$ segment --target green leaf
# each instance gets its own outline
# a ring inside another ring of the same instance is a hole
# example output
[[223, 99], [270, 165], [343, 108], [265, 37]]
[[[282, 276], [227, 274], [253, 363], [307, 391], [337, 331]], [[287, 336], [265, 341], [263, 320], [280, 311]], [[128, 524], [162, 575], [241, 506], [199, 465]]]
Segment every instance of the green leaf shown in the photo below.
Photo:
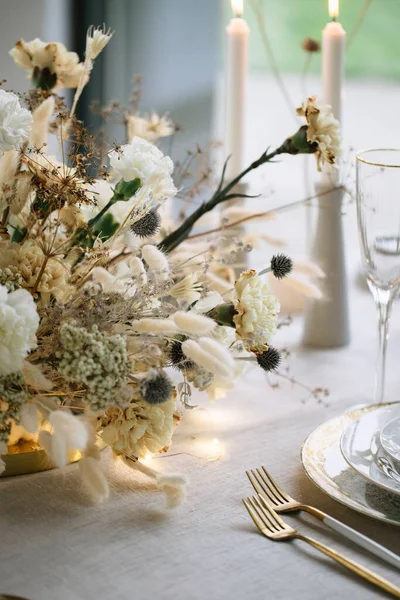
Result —
[[215, 320], [218, 324], [231, 327], [235, 327], [235, 322], [234, 324], [233, 318], [237, 313], [232, 303], [228, 303], [226, 304], [222, 304], [217, 306], [213, 309], [207, 313], [207, 316]]
[[129, 201], [134, 195], [141, 186], [141, 181], [139, 178], [135, 178], [135, 179], [128, 181], [121, 179], [115, 187], [113, 197], [110, 199], [113, 204], [119, 201]]
[[20, 228], [16, 227], [15, 228], [11, 238], [11, 242], [20, 243], [23, 241], [26, 236], [27, 232], [27, 228], [25, 227]]
[[115, 221], [112, 214], [108, 213], [101, 217], [96, 223], [93, 228], [93, 233], [95, 236], [100, 238], [103, 242], [109, 239], [117, 230], [119, 226], [119, 223]]

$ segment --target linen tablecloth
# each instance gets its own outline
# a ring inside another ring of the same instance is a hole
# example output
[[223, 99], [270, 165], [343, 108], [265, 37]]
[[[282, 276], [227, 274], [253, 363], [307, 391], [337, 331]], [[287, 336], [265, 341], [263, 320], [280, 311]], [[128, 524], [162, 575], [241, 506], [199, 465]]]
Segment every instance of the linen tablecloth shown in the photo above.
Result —
[[[275, 544], [259, 535], [240, 500], [252, 492], [244, 470], [264, 464], [283, 488], [296, 498], [317, 507], [400, 553], [400, 529], [371, 519], [341, 505], [317, 489], [304, 473], [300, 460], [300, 448], [305, 438], [316, 426], [353, 405], [372, 401], [374, 363], [376, 348], [376, 320], [372, 297], [358, 282], [358, 257], [354, 208], [350, 207], [345, 220], [349, 270], [352, 343], [344, 349], [317, 351], [301, 347], [301, 318], [280, 332], [275, 345], [291, 350], [290, 375], [313, 388], [319, 385], [330, 388], [328, 405], [319, 404], [312, 398], [302, 402], [309, 394], [306, 390], [279, 379], [279, 389], [272, 389], [262, 371], [251, 367], [226, 398], [210, 406], [203, 398], [200, 409], [186, 412], [176, 434], [171, 452], [203, 456], [202, 443], [218, 437], [223, 451], [222, 459], [212, 462], [185, 454], [152, 461], [152, 466], [163, 472], [185, 472], [190, 478], [186, 503], [173, 513], [163, 509], [164, 498], [145, 477], [121, 465], [115, 466], [107, 450], [103, 452], [102, 460], [112, 485], [109, 500], [98, 506], [90, 506], [80, 484], [76, 465], [60, 470], [35, 475], [0, 480], [0, 592], [24, 596], [32, 600], [205, 600], [260, 600], [266, 598], [273, 600], [361, 599], [368, 600], [383, 597], [382, 593], [299, 541]], [[306, 515], [284, 517], [303, 533], [310, 534], [400, 585], [400, 574], [394, 569], [331, 532]], [[400, 304], [396, 302], [392, 319], [388, 366], [387, 400], [400, 399], [397, 349], [400, 344]], [[284, 180], [276, 178], [276, 187], [283, 183], [283, 200], [295, 200], [302, 196], [295, 187], [301, 180], [301, 171], [293, 159], [286, 168], [293, 169]], [[300, 228], [298, 217], [286, 217], [273, 227], [291, 232], [293, 242]], [[260, 98], [253, 93], [253, 126], [257, 114], [261, 119]], [[260, 265], [271, 254], [270, 249], [254, 256]], [[278, 144], [278, 132], [271, 131]], [[279, 135], [287, 133], [281, 125]]]

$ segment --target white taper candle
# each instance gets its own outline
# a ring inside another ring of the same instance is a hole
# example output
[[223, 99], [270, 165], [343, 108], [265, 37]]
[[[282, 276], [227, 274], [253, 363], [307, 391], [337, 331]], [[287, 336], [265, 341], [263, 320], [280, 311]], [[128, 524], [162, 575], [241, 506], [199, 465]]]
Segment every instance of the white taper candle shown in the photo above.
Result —
[[246, 21], [242, 18], [243, 8], [243, 0], [231, 0], [232, 9], [236, 16], [230, 22], [226, 29], [227, 37], [227, 61], [226, 84], [226, 118], [225, 141], [225, 157], [231, 156], [227, 171], [227, 178], [231, 179], [238, 175], [243, 168], [243, 158], [245, 123], [245, 107], [246, 85], [248, 62], [248, 54], [249, 28]]
[[331, 106], [335, 117], [341, 122], [342, 120], [342, 107], [344, 78], [345, 56], [345, 31], [340, 23], [336, 21], [339, 10], [339, 0], [330, 0], [329, 5], [330, 14], [332, 21], [326, 25], [323, 31], [322, 38], [322, 73], [323, 103]]

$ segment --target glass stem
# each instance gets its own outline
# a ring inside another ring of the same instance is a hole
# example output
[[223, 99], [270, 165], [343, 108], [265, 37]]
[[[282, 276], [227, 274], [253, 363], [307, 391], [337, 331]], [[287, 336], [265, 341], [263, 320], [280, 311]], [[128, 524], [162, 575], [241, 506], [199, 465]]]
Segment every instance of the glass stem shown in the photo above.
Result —
[[393, 298], [394, 296], [392, 291], [375, 288], [373, 293], [378, 312], [378, 355], [375, 379], [375, 403], [378, 404], [384, 402], [385, 384], [386, 358], [387, 344], [389, 329], [389, 324]]

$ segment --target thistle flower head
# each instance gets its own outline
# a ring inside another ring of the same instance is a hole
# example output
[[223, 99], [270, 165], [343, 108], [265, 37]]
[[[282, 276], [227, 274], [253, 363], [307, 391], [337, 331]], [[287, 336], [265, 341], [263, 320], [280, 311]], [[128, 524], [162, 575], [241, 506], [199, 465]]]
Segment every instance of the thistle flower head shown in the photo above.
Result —
[[134, 223], [131, 227], [131, 231], [136, 235], [143, 238], [147, 238], [151, 237], [156, 234], [159, 230], [161, 225], [161, 218], [157, 209], [153, 208], [140, 219]]
[[192, 360], [188, 359], [186, 355], [183, 353], [182, 346], [182, 342], [185, 338], [181, 340], [175, 340], [169, 345], [168, 349], [168, 353], [169, 363], [174, 367], [180, 370], [189, 370], [194, 368], [195, 364]]
[[143, 398], [148, 404], [157, 405], [166, 402], [172, 398], [174, 390], [174, 386], [165, 372], [161, 370], [151, 369], [140, 383], [140, 391]]
[[287, 276], [292, 270], [293, 266], [293, 262], [291, 258], [283, 254], [277, 254], [272, 257], [271, 262], [271, 269], [274, 275], [277, 279], [281, 279]]
[[271, 346], [267, 350], [261, 353], [256, 355], [256, 358], [259, 365], [264, 371], [268, 372], [276, 370], [280, 364], [281, 360], [281, 356], [278, 350]]

